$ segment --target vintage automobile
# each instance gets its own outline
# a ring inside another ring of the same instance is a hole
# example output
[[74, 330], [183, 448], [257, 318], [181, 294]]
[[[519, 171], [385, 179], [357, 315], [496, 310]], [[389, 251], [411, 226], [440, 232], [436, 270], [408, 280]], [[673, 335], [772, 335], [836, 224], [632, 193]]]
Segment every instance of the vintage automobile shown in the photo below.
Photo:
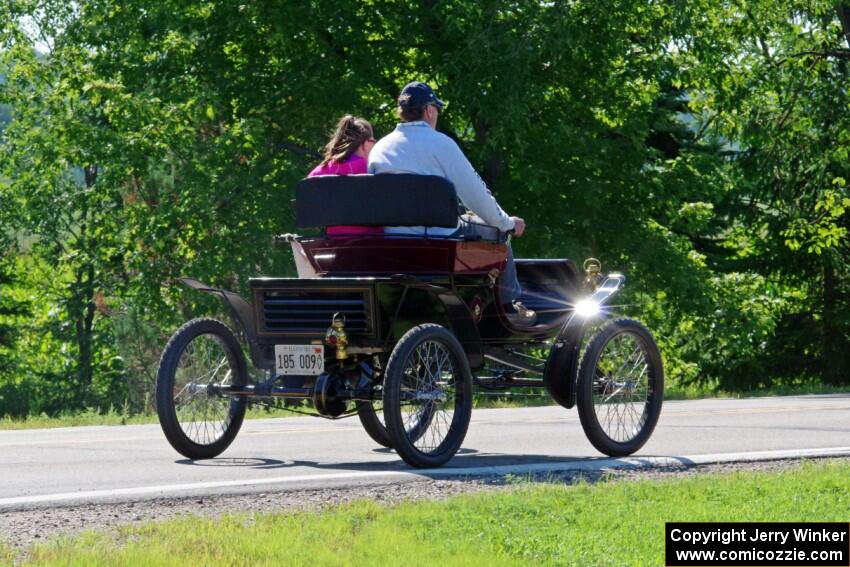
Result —
[[[274, 398], [311, 399], [316, 414], [330, 419], [356, 415], [375, 443], [392, 448], [413, 467], [440, 467], [461, 448], [470, 420], [475, 389], [495, 391], [543, 387], [565, 409], [577, 405], [581, 423], [590, 442], [605, 455], [626, 456], [638, 450], [650, 438], [659, 417], [664, 393], [661, 355], [651, 333], [637, 321], [611, 316], [609, 301], [625, 284], [623, 274], [602, 275], [599, 261], [587, 259], [582, 276], [574, 262], [566, 259], [516, 259], [523, 302], [539, 314], [533, 325], [523, 327], [505, 313], [497, 284], [507, 258], [507, 243], [434, 234], [408, 233], [403, 228], [382, 234], [284, 235], [277, 240], [289, 243], [295, 256], [298, 278], [259, 277], [250, 279], [250, 298], [182, 277], [180, 282], [193, 289], [222, 297], [240, 327], [236, 333], [218, 319], [194, 318], [175, 332], [162, 353], [156, 387], [158, 415], [166, 438], [179, 453], [191, 459], [213, 458], [226, 449], [238, 433], [249, 402]], [[322, 176], [303, 180], [296, 189], [296, 226], [302, 228], [353, 225], [407, 227], [456, 227], [459, 211], [453, 185], [439, 177], [411, 175]], [[267, 379], [251, 382], [247, 358]], [[594, 321], [595, 333], [585, 341], [586, 331]]]

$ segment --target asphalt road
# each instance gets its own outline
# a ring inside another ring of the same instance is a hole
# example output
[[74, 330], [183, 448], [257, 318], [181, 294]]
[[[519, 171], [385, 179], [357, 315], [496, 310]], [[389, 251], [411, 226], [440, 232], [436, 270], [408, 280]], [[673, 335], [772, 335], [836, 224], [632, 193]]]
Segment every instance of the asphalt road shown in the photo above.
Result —
[[[0, 510], [68, 502], [139, 499], [175, 495], [239, 492], [365, 483], [396, 482], [412, 476], [411, 472], [428, 476], [481, 474], [489, 471], [544, 470], [578, 462], [587, 467], [611, 465], [586, 441], [575, 409], [540, 408], [476, 410], [462, 451], [440, 471], [412, 471], [391, 451], [374, 446], [355, 418], [337, 421], [306, 417], [246, 421], [236, 441], [219, 459], [189, 462], [171, 449], [157, 425], [70, 428], [0, 432]], [[736, 461], [742, 454], [770, 456], [769, 451], [790, 451], [789, 455], [816, 449], [832, 450], [833, 454], [850, 454], [850, 395], [811, 396], [666, 402], [653, 438], [630, 462], [664, 462], [663, 457], [685, 462], [709, 455]]]

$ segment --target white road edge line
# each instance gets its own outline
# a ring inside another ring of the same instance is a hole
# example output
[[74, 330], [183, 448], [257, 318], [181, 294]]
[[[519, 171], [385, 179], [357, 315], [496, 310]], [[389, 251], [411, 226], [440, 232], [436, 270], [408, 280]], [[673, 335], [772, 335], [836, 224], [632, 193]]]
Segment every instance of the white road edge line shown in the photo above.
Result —
[[739, 462], [748, 462], [800, 458], [813, 458], [850, 456], [850, 447], [825, 448], [713, 454], [687, 456], [608, 458], [590, 458], [579, 460], [509, 465], [411, 470], [407, 471], [359, 471], [234, 480], [147, 486], [24, 496], [0, 499], [0, 509], [38, 504], [94, 500], [113, 500], [120, 497], [138, 497], [169, 494], [210, 489], [278, 485], [291, 487], [300, 483], [307, 486], [335, 481], [367, 482], [392, 479], [402, 481], [410, 481], [438, 477], [491, 476], [570, 471], [594, 471], [608, 469], [664, 467]]

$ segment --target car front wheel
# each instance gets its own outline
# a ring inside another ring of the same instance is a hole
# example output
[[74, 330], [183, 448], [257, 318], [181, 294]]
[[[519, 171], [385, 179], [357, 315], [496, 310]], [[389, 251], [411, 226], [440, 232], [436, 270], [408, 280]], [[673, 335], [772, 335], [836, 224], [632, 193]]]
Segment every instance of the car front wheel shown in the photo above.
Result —
[[652, 335], [642, 324], [630, 319], [615, 319], [604, 324], [590, 340], [581, 361], [578, 380], [577, 402], [580, 419], [587, 438], [600, 452], [615, 457], [630, 455], [642, 447], [653, 433], [661, 412], [664, 383], [661, 355]]

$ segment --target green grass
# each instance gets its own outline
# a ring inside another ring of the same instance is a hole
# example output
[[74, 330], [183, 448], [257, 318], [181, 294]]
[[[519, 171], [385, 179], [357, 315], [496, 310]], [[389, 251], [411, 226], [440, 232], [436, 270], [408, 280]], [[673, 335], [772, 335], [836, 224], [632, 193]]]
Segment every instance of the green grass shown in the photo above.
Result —
[[[0, 430], [13, 430], [67, 427], [77, 426], [146, 424], [159, 423], [156, 413], [134, 414], [111, 409], [104, 413], [93, 410], [89, 410], [79, 413], [55, 416], [50, 416], [43, 414], [39, 416], [31, 416], [21, 419], [6, 417], [0, 419]], [[289, 417], [301, 415], [293, 412], [281, 409], [267, 409], [260, 407], [252, 407], [246, 414], [247, 419]], [[311, 408], [304, 406], [300, 411], [312, 411]]]
[[683, 386], [676, 384], [670, 384], [665, 387], [665, 400], [684, 400], [714, 398], [741, 398], [771, 396], [784, 396], [822, 394], [850, 393], [850, 386], [832, 386], [810, 381], [778, 386], [768, 388], [739, 391], [729, 391], [707, 386], [697, 386], [693, 385]]
[[0, 542], [0, 565], [11, 565], [13, 562], [16, 556], [15, 552], [1, 541]]
[[191, 517], [62, 539], [31, 549], [26, 565], [51, 566], [77, 565], [98, 566], [127, 565], [163, 566], [232, 565], [259, 566], [386, 565], [390, 566], [475, 565], [499, 566], [554, 565], [663, 565], [664, 523], [670, 521], [846, 521], [850, 502], [850, 463], [808, 464], [779, 472], [718, 474], [658, 481], [581, 483], [573, 486], [522, 483], [503, 492], [466, 495], [443, 501], [416, 501], [388, 507], [364, 500], [325, 511], [259, 515], [235, 514], [216, 519]]

